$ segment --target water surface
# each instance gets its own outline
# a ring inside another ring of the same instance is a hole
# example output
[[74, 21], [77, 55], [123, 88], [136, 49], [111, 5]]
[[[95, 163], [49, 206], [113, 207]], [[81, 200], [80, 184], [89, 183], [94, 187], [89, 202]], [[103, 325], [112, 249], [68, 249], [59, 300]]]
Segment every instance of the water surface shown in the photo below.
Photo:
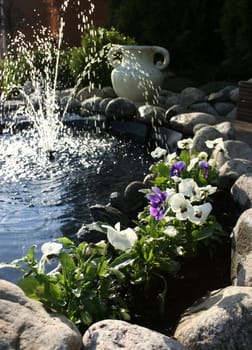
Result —
[[[37, 245], [39, 254], [41, 244], [47, 241], [63, 235], [74, 237], [81, 225], [92, 222], [89, 207], [95, 204], [108, 204], [110, 192], [122, 190], [130, 181], [141, 180], [148, 171], [150, 160], [142, 146], [124, 143], [112, 138], [102, 138], [98, 136], [82, 135], [73, 135], [67, 140], [59, 140], [58, 149], [53, 160], [49, 160], [45, 150], [39, 148], [36, 138], [32, 134], [18, 135], [5, 135], [0, 137], [1, 154], [0, 159], [0, 262], [6, 262], [23, 256], [33, 244]], [[1, 269], [0, 277], [16, 283], [19, 275], [14, 269]]]

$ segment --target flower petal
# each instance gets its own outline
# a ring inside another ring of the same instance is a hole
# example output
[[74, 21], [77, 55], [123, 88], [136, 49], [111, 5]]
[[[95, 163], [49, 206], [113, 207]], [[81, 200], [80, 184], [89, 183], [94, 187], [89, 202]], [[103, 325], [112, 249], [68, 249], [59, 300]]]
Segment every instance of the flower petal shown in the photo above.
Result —
[[63, 247], [64, 246], [60, 243], [54, 242], [45, 242], [41, 247], [41, 249], [43, 256], [56, 255], [58, 255], [62, 249]]

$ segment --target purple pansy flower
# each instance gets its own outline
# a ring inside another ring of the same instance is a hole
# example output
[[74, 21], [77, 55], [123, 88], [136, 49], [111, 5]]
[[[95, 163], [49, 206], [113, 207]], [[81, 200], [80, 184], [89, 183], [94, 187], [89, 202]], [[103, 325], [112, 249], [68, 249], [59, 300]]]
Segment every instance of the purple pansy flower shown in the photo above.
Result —
[[168, 195], [166, 191], [162, 191], [157, 187], [152, 187], [153, 194], [148, 194], [147, 197], [149, 201], [150, 209], [150, 215], [156, 217], [154, 218], [158, 221], [161, 220], [164, 216], [164, 215], [166, 208], [165, 202], [166, 200]]
[[175, 163], [171, 166], [170, 170], [170, 174], [171, 178], [173, 176], [180, 176], [181, 172], [185, 169], [186, 165], [187, 164], [183, 161], [179, 161]]
[[203, 170], [203, 174], [206, 180], [208, 176], [208, 172], [210, 165], [207, 161], [201, 160], [203, 161], [200, 161], [198, 165], [199, 165], [199, 167]]

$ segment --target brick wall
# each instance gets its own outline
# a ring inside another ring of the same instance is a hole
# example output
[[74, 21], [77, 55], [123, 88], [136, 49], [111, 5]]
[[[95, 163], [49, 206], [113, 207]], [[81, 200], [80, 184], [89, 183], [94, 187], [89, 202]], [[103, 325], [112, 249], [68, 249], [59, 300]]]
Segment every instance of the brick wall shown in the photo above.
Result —
[[[5, 12], [5, 31], [2, 30], [2, 35], [4, 31], [7, 37], [8, 33], [13, 37], [17, 31], [21, 31], [25, 33], [29, 39], [31, 39], [33, 28], [43, 25], [49, 27], [53, 33], [57, 34], [58, 30], [60, 10], [62, 4], [65, 0], [4, 0]], [[90, 8], [90, 0], [80, 0], [80, 7], [71, 5], [78, 0], [68, 0], [70, 5], [63, 17], [65, 22], [66, 22], [64, 32], [64, 40], [68, 42], [71, 46], [80, 44], [81, 32], [78, 28], [78, 23], [80, 26], [82, 22], [77, 15], [81, 11], [85, 12], [93, 22], [95, 26], [105, 26], [108, 16], [108, 6], [109, 0], [91, 0], [95, 7], [95, 9], [91, 16], [87, 13]]]

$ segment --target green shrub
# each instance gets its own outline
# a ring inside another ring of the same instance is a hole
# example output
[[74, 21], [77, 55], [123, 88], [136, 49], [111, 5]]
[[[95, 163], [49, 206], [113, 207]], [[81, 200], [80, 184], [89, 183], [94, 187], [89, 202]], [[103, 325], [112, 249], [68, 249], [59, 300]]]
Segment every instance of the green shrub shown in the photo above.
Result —
[[26, 41], [24, 37], [20, 34], [9, 48], [4, 60], [1, 61], [0, 70], [0, 85], [2, 90], [7, 94], [16, 90], [20, 89], [27, 80], [39, 85], [43, 89], [45, 84], [49, 84], [52, 88], [55, 83], [55, 77], [57, 74], [57, 82], [56, 87], [59, 89], [68, 87], [74, 85], [74, 79], [71, 74], [69, 62], [70, 58], [70, 53], [69, 49], [62, 50], [58, 51], [58, 46], [53, 37], [47, 36], [43, 37], [33, 43]]
[[110, 73], [112, 69], [107, 62], [107, 54], [112, 44], [122, 44], [126, 45], [135, 44], [135, 40], [113, 29], [98, 28], [96, 29], [90, 29], [83, 37], [81, 41], [81, 47], [76, 47], [71, 50], [71, 58], [70, 63], [71, 73], [76, 80], [80, 80], [79, 82], [81, 86], [87, 86], [90, 82], [95, 86], [104, 86], [111, 85]]

